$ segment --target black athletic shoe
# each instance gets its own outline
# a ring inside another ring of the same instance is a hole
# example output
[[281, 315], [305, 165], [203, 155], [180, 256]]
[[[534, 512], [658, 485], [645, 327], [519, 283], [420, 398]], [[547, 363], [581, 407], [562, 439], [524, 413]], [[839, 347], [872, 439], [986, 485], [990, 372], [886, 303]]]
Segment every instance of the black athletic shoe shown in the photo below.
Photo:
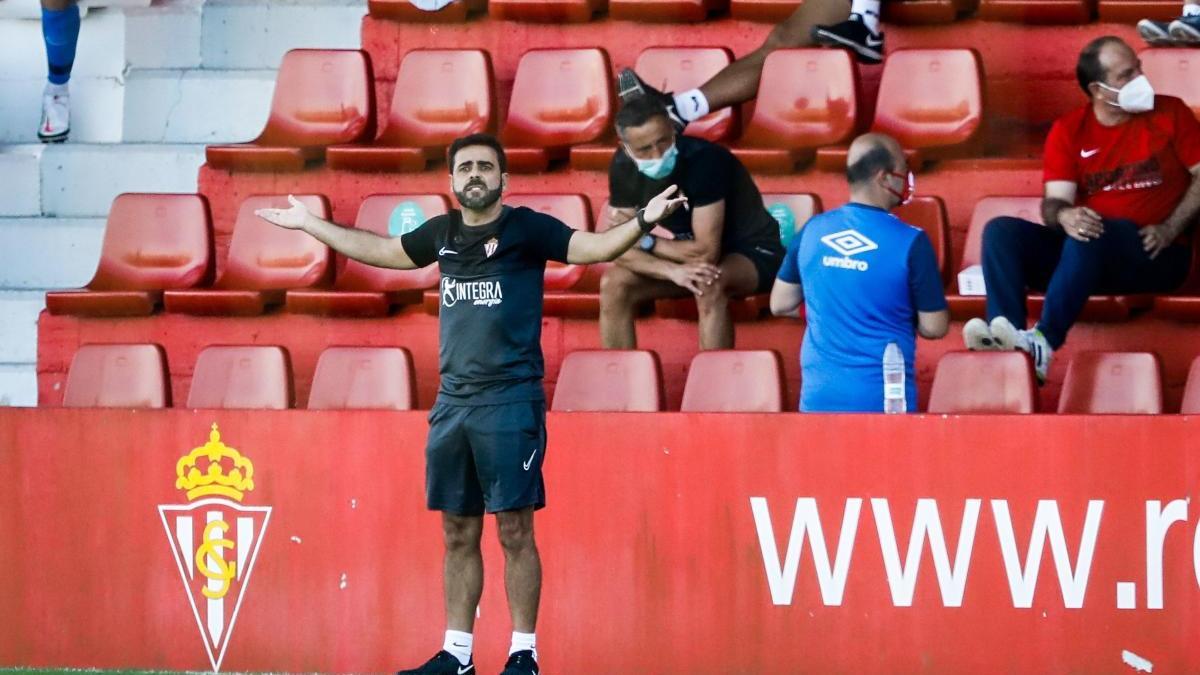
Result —
[[473, 660], [465, 666], [461, 665], [457, 658], [445, 650], [441, 650], [420, 667], [414, 669], [398, 671], [396, 675], [475, 675], [476, 671]]
[[618, 95], [622, 102], [627, 102], [633, 99], [648, 96], [656, 99], [666, 108], [669, 118], [678, 132], [682, 132], [687, 124], [678, 113], [672, 95], [661, 91], [647, 84], [631, 68], [625, 68], [618, 74], [617, 83]]
[[536, 661], [533, 656], [532, 650], [523, 650], [514, 653], [510, 656], [501, 675], [538, 675], [540, 672]]
[[819, 45], [849, 49], [855, 52], [860, 62], [871, 64], [881, 63], [883, 59], [884, 43], [884, 34], [872, 32], [866, 25], [859, 14], [853, 12], [846, 21], [830, 26], [815, 25], [812, 30], [812, 39]]
[[1184, 16], [1177, 19], [1169, 24], [1169, 30], [1173, 43], [1179, 45], [1195, 45], [1200, 44], [1200, 15], [1193, 15], [1189, 16]]
[[1169, 45], [1173, 44], [1169, 28], [1170, 22], [1147, 19], [1142, 19], [1137, 24], [1137, 29], [1141, 37], [1150, 45]]

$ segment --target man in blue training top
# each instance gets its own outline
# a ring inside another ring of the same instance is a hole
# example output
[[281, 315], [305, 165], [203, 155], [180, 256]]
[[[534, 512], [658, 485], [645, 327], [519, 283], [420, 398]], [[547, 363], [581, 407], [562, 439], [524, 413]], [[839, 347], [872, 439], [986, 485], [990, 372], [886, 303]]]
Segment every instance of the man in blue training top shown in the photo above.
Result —
[[947, 334], [949, 316], [933, 248], [925, 232], [896, 218], [888, 211], [912, 198], [913, 180], [899, 143], [884, 134], [866, 134], [852, 142], [848, 158], [849, 204], [811, 218], [791, 241], [771, 293], [770, 306], [776, 316], [797, 316], [800, 305], [805, 303], [807, 325], [801, 349], [801, 412], [883, 412], [882, 358], [888, 343], [897, 343], [905, 359], [908, 409], [916, 411], [915, 333], [932, 340]]

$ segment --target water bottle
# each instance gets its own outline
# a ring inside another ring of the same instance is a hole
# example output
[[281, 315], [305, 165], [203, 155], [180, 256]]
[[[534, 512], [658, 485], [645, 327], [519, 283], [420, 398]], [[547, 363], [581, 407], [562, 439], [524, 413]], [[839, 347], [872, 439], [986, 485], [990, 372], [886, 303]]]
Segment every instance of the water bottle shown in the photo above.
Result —
[[905, 371], [904, 357], [897, 343], [891, 342], [887, 346], [883, 355], [883, 380], [884, 412], [888, 414], [902, 414], [907, 412], [906, 400]]

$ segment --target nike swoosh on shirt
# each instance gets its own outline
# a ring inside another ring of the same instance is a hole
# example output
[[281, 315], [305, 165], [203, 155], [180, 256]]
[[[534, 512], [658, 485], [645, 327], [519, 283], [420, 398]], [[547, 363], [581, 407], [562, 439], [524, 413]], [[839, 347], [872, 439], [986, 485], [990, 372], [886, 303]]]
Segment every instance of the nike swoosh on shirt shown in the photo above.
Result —
[[457, 671], [457, 675], [463, 675], [470, 672], [474, 670], [474, 665], [473, 664], [463, 667], [459, 667]]
[[1099, 148], [1096, 148], [1089, 151], [1081, 150], [1080, 155], [1081, 158], [1089, 158], [1099, 152]]
[[444, 247], [439, 249], [439, 255], [455, 255], [459, 252], [451, 250]]
[[523, 463], [523, 470], [528, 471], [532, 464], [533, 459], [536, 454], [538, 449], [536, 447], [528, 460]]

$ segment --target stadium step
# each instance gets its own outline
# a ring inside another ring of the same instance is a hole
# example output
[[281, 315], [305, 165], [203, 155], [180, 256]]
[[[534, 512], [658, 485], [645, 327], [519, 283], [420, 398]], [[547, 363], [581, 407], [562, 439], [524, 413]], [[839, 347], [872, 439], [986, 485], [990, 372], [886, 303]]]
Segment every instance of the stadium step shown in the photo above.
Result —
[[0, 364], [0, 406], [21, 406], [32, 407], [37, 405], [37, 377], [35, 364]]
[[208, 0], [204, 6], [202, 20], [202, 67], [210, 69], [277, 69], [284, 53], [293, 48], [333, 48], [356, 49], [361, 45], [361, 25], [367, 9], [365, 0], [293, 0], [267, 3], [260, 0]]
[[275, 70], [146, 69], [131, 71], [126, 81], [123, 140], [128, 143], [195, 143], [200, 144], [251, 141], [261, 131], [268, 116], [275, 79]]
[[44, 291], [26, 290], [24, 291], [0, 291], [0, 364], [14, 364], [31, 365], [36, 363], [37, 350], [36, 327], [38, 316], [44, 306]]
[[0, 288], [15, 289], [76, 288], [88, 283], [96, 268], [99, 258], [105, 223], [105, 218], [42, 218], [0, 218], [0, 251], [19, 251], [20, 255], [3, 255], [3, 263], [0, 267]]
[[114, 197], [123, 192], [195, 192], [197, 172], [204, 159], [204, 145], [135, 144], [103, 145], [68, 144], [46, 147], [42, 155], [40, 165], [42, 212], [47, 215], [81, 217], [104, 217]]

